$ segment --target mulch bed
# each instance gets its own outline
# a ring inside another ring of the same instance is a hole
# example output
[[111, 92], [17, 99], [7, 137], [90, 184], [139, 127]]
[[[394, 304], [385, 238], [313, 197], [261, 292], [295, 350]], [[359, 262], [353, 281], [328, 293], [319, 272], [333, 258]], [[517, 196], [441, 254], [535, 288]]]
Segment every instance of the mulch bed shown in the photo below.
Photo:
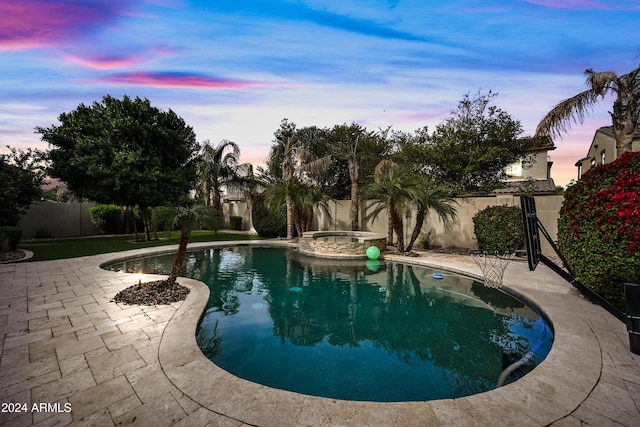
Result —
[[19, 260], [25, 257], [26, 256], [25, 252], [17, 250], [13, 251], [8, 251], [0, 252], [0, 262], [4, 262], [15, 261]]
[[112, 302], [121, 303], [131, 305], [143, 305], [147, 306], [160, 305], [165, 305], [184, 300], [190, 292], [188, 288], [175, 282], [169, 282], [165, 280], [141, 283], [129, 287], [117, 293]]

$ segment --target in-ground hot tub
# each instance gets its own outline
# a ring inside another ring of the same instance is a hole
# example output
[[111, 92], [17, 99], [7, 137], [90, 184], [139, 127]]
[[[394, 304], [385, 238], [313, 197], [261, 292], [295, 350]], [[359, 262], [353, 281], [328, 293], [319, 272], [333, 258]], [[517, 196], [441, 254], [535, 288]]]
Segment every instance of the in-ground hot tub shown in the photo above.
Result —
[[386, 250], [386, 242], [387, 236], [382, 234], [369, 232], [351, 231], [312, 231], [310, 232], [305, 232], [299, 242], [299, 251], [304, 254], [323, 257], [358, 258], [367, 258], [366, 249], [371, 246], [377, 246], [381, 253]]

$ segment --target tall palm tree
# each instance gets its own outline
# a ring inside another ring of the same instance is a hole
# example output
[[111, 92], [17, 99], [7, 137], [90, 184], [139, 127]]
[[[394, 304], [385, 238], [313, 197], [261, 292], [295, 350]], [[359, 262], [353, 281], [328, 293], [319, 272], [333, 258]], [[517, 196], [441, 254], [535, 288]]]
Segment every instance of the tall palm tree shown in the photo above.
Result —
[[[318, 159], [314, 159], [311, 153], [306, 147], [322, 138], [322, 130], [312, 127], [297, 129], [294, 123], [284, 119], [279, 129], [275, 132], [276, 144], [272, 147], [268, 161], [268, 166], [271, 172], [272, 183], [279, 183], [282, 189], [292, 189], [295, 184], [308, 181], [307, 172], [316, 172], [327, 169], [330, 160], [328, 156]], [[294, 234], [295, 210], [293, 192], [285, 192], [286, 200], [287, 224], [287, 239], [292, 239]]]
[[617, 156], [632, 150], [632, 144], [634, 133], [640, 117], [640, 66], [630, 72], [619, 76], [613, 71], [596, 72], [588, 68], [585, 72], [588, 89], [572, 97], [562, 101], [551, 109], [537, 126], [536, 137], [547, 136], [559, 136], [569, 130], [572, 122], [584, 123], [585, 114], [600, 98], [604, 98], [608, 94], [616, 94], [611, 114], [616, 143]]
[[222, 196], [221, 192], [223, 187], [231, 188], [243, 186], [245, 179], [250, 173], [251, 165], [247, 164], [239, 164], [240, 150], [237, 144], [228, 140], [222, 140], [218, 145], [214, 147], [207, 141], [203, 143], [197, 165], [196, 198], [204, 204], [213, 206], [222, 218]]
[[359, 225], [359, 172], [358, 149], [360, 138], [371, 136], [359, 125], [354, 123], [350, 125], [343, 124], [334, 126], [329, 133], [329, 137], [332, 149], [332, 155], [337, 158], [346, 160], [351, 185], [350, 194], [351, 204], [350, 208], [351, 224], [352, 231], [359, 231]]
[[408, 245], [405, 249], [405, 252], [410, 252], [422, 229], [422, 227], [431, 209], [447, 227], [456, 216], [458, 211], [452, 205], [457, 203], [445, 189], [438, 185], [431, 179], [425, 176], [416, 176], [416, 191], [414, 200], [416, 207], [416, 222]]
[[219, 221], [217, 214], [214, 208], [210, 206], [196, 205], [194, 206], [178, 206], [176, 207], [166, 206], [155, 208], [152, 213], [152, 221], [156, 229], [161, 228], [172, 230], [175, 227], [179, 227], [181, 232], [179, 241], [179, 245], [175, 260], [166, 283], [175, 283], [182, 267], [186, 252], [187, 245], [190, 239], [192, 229], [200, 226], [208, 228], [216, 229]]

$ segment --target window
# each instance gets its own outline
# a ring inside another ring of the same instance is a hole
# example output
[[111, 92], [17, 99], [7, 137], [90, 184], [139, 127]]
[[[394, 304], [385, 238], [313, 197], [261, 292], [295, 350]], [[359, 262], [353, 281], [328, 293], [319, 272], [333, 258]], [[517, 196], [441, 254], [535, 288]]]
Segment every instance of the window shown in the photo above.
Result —
[[605, 160], [606, 158], [605, 154], [605, 150], [602, 150], [600, 154], [600, 164], [605, 164]]
[[506, 166], [505, 171], [506, 175], [510, 177], [521, 177], [522, 175], [523, 164], [522, 160], [521, 160]]
[[582, 173], [582, 164], [579, 164], [578, 167], [578, 180], [581, 179]]

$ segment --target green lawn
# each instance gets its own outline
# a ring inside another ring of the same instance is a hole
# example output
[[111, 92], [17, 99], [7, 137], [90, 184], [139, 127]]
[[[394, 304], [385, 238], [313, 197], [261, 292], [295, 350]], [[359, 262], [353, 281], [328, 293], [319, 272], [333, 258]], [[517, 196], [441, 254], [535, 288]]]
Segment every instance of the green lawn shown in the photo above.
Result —
[[[134, 242], [134, 235], [127, 235], [103, 237], [80, 238], [59, 240], [52, 240], [37, 242], [21, 242], [20, 248], [32, 251], [34, 255], [29, 261], [38, 261], [70, 258], [84, 256], [142, 248], [177, 244], [180, 232], [172, 232], [169, 240], [167, 233], [159, 234], [160, 240]], [[191, 236], [190, 242], [204, 242], [250, 240], [262, 240], [259, 236], [252, 235], [205, 231], [194, 231]]]

